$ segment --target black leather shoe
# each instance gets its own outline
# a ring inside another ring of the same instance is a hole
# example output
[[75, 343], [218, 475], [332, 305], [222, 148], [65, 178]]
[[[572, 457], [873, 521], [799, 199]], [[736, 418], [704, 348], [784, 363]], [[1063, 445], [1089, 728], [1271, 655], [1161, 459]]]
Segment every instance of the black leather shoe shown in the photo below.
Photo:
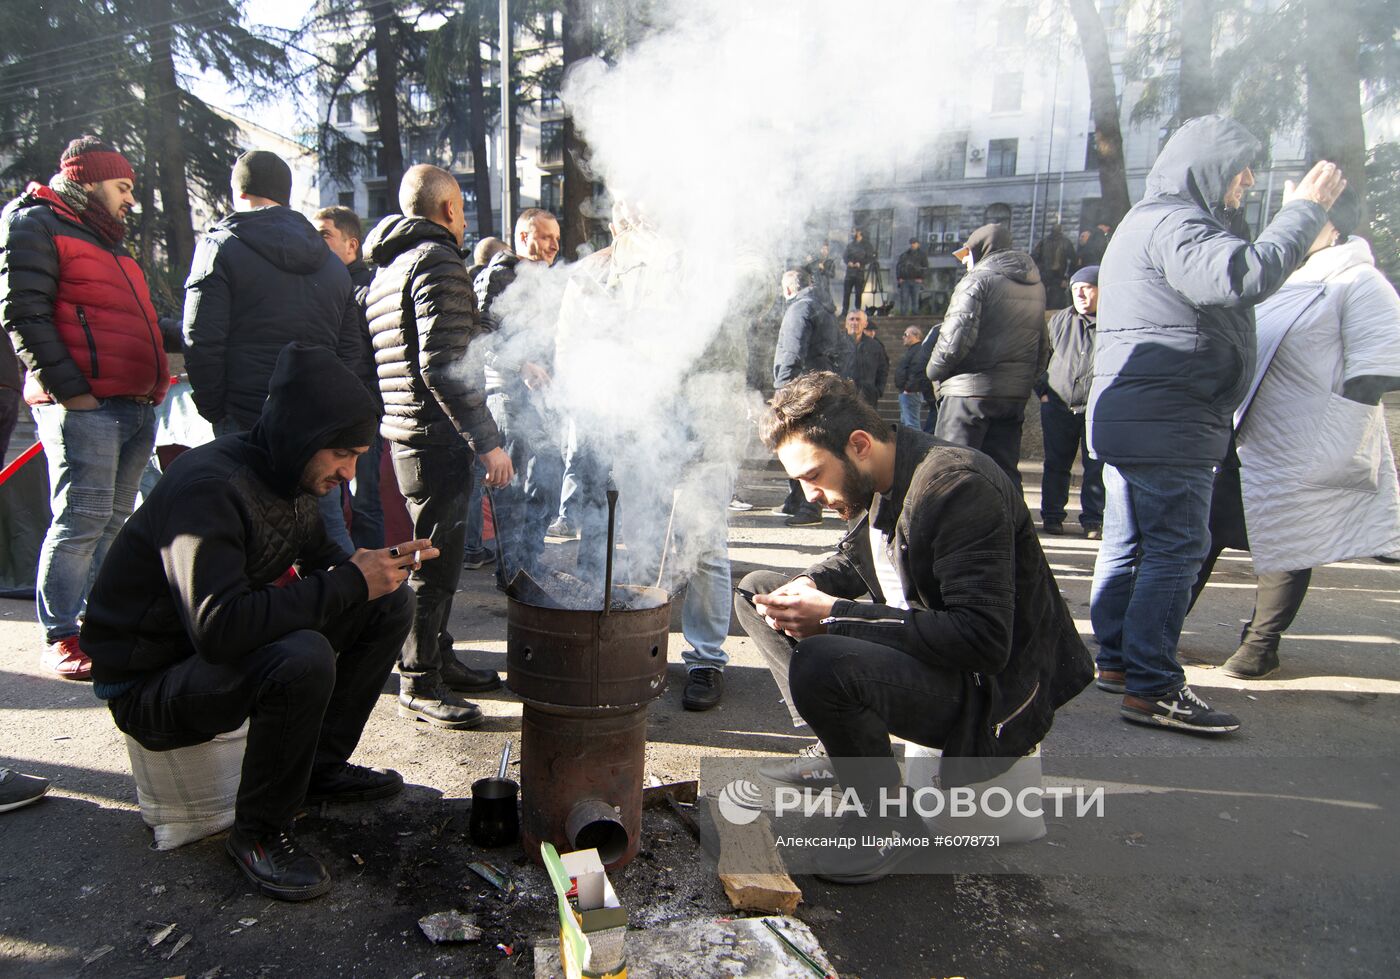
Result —
[[281, 900], [294, 901], [308, 900], [326, 893], [331, 887], [330, 875], [318, 859], [302, 847], [289, 830], [265, 835], [246, 834], [235, 828], [230, 832], [225, 845], [226, 851], [256, 888], [264, 894]]
[[724, 683], [721, 669], [710, 667], [701, 667], [689, 671], [687, 681], [683, 692], [682, 705], [686, 710], [697, 711], [709, 710], [717, 706], [722, 700]]
[[1043, 530], [1045, 534], [1058, 536], [1064, 534], [1063, 521], [1043, 521]]
[[313, 804], [324, 802], [337, 803], [347, 803], [369, 801], [397, 795], [403, 789], [403, 777], [394, 770], [362, 767], [346, 763], [336, 768], [331, 768], [323, 772], [313, 772], [306, 796], [306, 803]]
[[463, 692], [489, 692], [500, 688], [502, 684], [498, 673], [493, 670], [478, 670], [467, 667], [449, 653], [444, 659], [439, 673], [445, 686], [452, 690]]
[[467, 729], [479, 726], [485, 718], [477, 706], [454, 695], [439, 685], [436, 690], [403, 686], [399, 695], [398, 715], [449, 729]]

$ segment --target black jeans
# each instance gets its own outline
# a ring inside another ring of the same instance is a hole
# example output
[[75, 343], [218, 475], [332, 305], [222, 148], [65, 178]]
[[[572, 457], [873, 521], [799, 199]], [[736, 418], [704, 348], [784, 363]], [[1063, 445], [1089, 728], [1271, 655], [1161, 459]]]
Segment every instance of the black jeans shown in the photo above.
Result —
[[1045, 454], [1040, 511], [1045, 522], [1064, 522], [1071, 478], [1071, 470], [1076, 454], [1080, 455], [1083, 467], [1083, 477], [1080, 493], [1081, 514], [1079, 523], [1086, 528], [1102, 528], [1105, 499], [1102, 473], [1103, 463], [1090, 456], [1085, 436], [1086, 413], [1073, 413], [1056, 395], [1051, 394], [1049, 400], [1039, 403]]
[[[1255, 602], [1250, 621], [1241, 629], [1241, 645], [1276, 652], [1283, 633], [1290, 627], [1302, 605], [1311, 581], [1312, 569], [1264, 573], [1257, 576]], [[1210, 511], [1210, 548], [1192, 589], [1191, 604], [1193, 608], [1207, 584], [1219, 555], [1227, 548], [1249, 550], [1240, 480], [1240, 470], [1231, 458], [1221, 467], [1216, 476]]]
[[1001, 467], [1018, 487], [1022, 486], [1018, 467], [1025, 402], [1017, 399], [1004, 398], [944, 396], [938, 402], [935, 435], [947, 441], [982, 451]]
[[[895, 648], [844, 637], [821, 634], [796, 642], [770, 628], [745, 599], [738, 597], [735, 604], [739, 622], [758, 646], [797, 724], [806, 721], [828, 751], [842, 786], [855, 789], [863, 801], [876, 799], [879, 788], [901, 784], [889, 738], [891, 734], [928, 747], [942, 747], [962, 710], [962, 675], [953, 670], [934, 668]], [[782, 585], [789, 576], [762, 570], [746, 576], [740, 587], [762, 594]]]
[[196, 654], [152, 676], [108, 705], [118, 727], [150, 750], [161, 751], [202, 743], [251, 719], [235, 813], [235, 826], [254, 835], [290, 827], [314, 770], [342, 765], [353, 752], [410, 626], [415, 598], [410, 590], [402, 587], [390, 595], [362, 605], [321, 631], [299, 630], [251, 651], [235, 664], [212, 664]]
[[410, 517], [415, 539], [430, 539], [440, 552], [436, 559], [425, 562], [410, 576], [409, 585], [418, 597], [413, 622], [399, 661], [401, 673], [408, 677], [429, 677], [438, 673], [452, 605], [462, 570], [466, 538], [467, 509], [472, 482], [473, 453], [463, 444], [418, 448], [392, 443], [393, 468]]
[[818, 504], [808, 501], [798, 480], [788, 479], [789, 492], [783, 503], [783, 509], [794, 516], [809, 517], [819, 517], [821, 513], [821, 508]]
[[842, 307], [840, 314], [843, 318], [851, 308], [852, 295], [854, 294], [855, 308], [859, 311], [866, 281], [864, 272], [848, 273], [844, 278]]

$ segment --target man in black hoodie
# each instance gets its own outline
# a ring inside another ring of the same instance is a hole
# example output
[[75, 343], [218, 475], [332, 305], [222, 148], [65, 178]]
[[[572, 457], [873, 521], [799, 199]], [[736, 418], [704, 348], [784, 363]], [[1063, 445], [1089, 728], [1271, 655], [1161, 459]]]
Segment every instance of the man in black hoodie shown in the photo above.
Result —
[[1001, 224], [988, 224], [976, 229], [955, 255], [970, 271], [956, 286], [940, 329], [939, 339], [926, 368], [928, 379], [940, 383], [936, 435], [945, 440], [981, 450], [995, 460], [1019, 488], [1021, 482], [1018, 467], [1024, 411], [1034, 383], [1048, 364], [1049, 346], [1045, 323], [1045, 294], [1036, 265], [1027, 253], [1013, 249], [1010, 232]]
[[250, 723], [232, 830], [225, 848], [259, 890], [279, 899], [304, 900], [323, 894], [331, 884], [326, 869], [294, 839], [293, 820], [303, 802], [363, 801], [395, 795], [403, 785], [398, 773], [348, 764], [411, 622], [414, 597], [403, 585], [411, 568], [438, 555], [429, 540], [415, 540], [386, 550], [345, 552], [326, 535], [316, 500], [350, 479], [377, 426], [377, 406], [358, 380], [325, 349], [290, 343], [279, 356], [263, 412], [250, 432], [223, 437], [181, 455], [117, 536], [93, 584], [79, 641], [93, 661], [94, 692], [108, 704], [117, 726], [153, 752], [198, 744]]
[[400, 660], [400, 714], [444, 728], [463, 729], [478, 726], [484, 718], [478, 707], [450, 691], [491, 691], [501, 684], [495, 671], [469, 669], [455, 659], [447, 626], [464, 559], [467, 515], [476, 458], [485, 466], [487, 487], [501, 487], [513, 479], [514, 469], [498, 427], [486, 405], [483, 332], [461, 248], [465, 221], [460, 188], [453, 176], [441, 168], [420, 164], [409, 169], [400, 186], [399, 203], [403, 213], [385, 217], [368, 236], [365, 247], [378, 269], [370, 288], [367, 310], [379, 362], [379, 379], [386, 410], [380, 433], [389, 441], [395, 474], [417, 536], [434, 540], [443, 558], [414, 573], [409, 581], [418, 598], [414, 623]]
[[314, 225], [290, 207], [291, 173], [286, 163], [272, 153], [254, 150], [242, 155], [233, 167], [231, 185], [237, 211], [212, 226], [197, 247], [186, 286], [184, 321], [185, 363], [196, 407], [219, 434], [247, 430], [258, 420], [279, 353], [288, 342], [297, 341], [330, 349], [359, 377], [364, 356], [360, 317], [353, 300], [351, 277], [343, 262], [329, 252]]

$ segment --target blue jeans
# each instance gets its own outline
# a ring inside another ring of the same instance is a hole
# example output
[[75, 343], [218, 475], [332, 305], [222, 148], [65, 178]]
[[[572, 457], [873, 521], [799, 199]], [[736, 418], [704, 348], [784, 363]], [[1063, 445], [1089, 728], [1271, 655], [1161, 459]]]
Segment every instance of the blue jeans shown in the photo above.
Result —
[[916, 430], [920, 429], [920, 411], [923, 404], [923, 396], [916, 392], [901, 392], [899, 396], [900, 418], [900, 424]]
[[917, 315], [921, 288], [921, 283], [911, 280], [903, 280], [897, 285], [897, 310], [899, 315]]
[[1148, 699], [1174, 692], [1186, 682], [1176, 655], [1180, 632], [1190, 605], [1191, 588], [1210, 546], [1209, 515], [1213, 483], [1212, 467], [1160, 465], [1103, 466], [1106, 501], [1102, 541], [1096, 562], [1091, 593], [1091, 621], [1100, 647], [1096, 662], [1101, 670], [1125, 671], [1127, 693]]
[[483, 548], [484, 523], [483, 501], [486, 470], [484, 464], [477, 458], [473, 463], [472, 470], [473, 478], [471, 491], [468, 498], [468, 511], [466, 519], [466, 532], [465, 551], [469, 554]]
[[84, 605], [90, 584], [121, 527], [133, 511], [141, 477], [153, 450], [156, 426], [153, 407], [123, 398], [107, 398], [91, 411], [68, 410], [59, 405], [39, 405], [32, 409], [49, 470], [52, 518], [40, 554], [37, 575], [37, 615], [50, 643], [79, 634], [78, 617]]
[[318, 504], [323, 524], [330, 539], [340, 546], [348, 555], [353, 554], [356, 549], [345, 520], [343, 505], [343, 487], [338, 485], [330, 492], [318, 498]]
[[382, 437], [376, 435], [369, 449], [357, 462], [354, 491], [352, 501], [353, 522], [351, 530], [351, 536], [356, 547], [371, 549], [379, 549], [385, 547], [382, 502], [380, 491], [381, 461], [384, 443]]
[[1080, 493], [1081, 514], [1079, 523], [1086, 528], [1102, 526], [1104, 509], [1103, 464], [1090, 456], [1085, 438], [1086, 414], [1073, 412], [1052, 393], [1049, 401], [1040, 402], [1040, 409], [1045, 455], [1042, 484], [1041, 515], [1045, 522], [1064, 522], [1071, 478], [1071, 469], [1077, 452], [1082, 457], [1083, 477]]
[[508, 586], [518, 571], [536, 572], [544, 546], [544, 536], [558, 511], [563, 464], [558, 445], [547, 426], [545, 417], [525, 387], [521, 384], [517, 390], [489, 395], [487, 407], [501, 430], [504, 451], [511, 457], [515, 472], [512, 482], [491, 492], [491, 500], [499, 558], [496, 567], [497, 581], [503, 587]]

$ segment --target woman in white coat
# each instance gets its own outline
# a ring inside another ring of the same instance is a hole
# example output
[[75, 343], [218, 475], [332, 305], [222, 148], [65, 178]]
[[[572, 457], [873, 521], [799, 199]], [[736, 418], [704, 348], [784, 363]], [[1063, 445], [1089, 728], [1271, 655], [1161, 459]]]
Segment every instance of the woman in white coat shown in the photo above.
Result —
[[1255, 387], [1236, 415], [1236, 449], [1240, 462], [1239, 482], [1249, 547], [1259, 579], [1253, 616], [1242, 632], [1241, 645], [1222, 668], [1227, 675], [1247, 679], [1260, 679], [1279, 669], [1278, 643], [1302, 604], [1314, 566], [1361, 557], [1400, 558], [1400, 487], [1380, 399], [1386, 391], [1400, 389], [1400, 297], [1376, 268], [1368, 242], [1351, 234], [1361, 221], [1361, 200], [1349, 188], [1335, 204], [1306, 261], [1275, 296], [1257, 309], [1258, 351]]

